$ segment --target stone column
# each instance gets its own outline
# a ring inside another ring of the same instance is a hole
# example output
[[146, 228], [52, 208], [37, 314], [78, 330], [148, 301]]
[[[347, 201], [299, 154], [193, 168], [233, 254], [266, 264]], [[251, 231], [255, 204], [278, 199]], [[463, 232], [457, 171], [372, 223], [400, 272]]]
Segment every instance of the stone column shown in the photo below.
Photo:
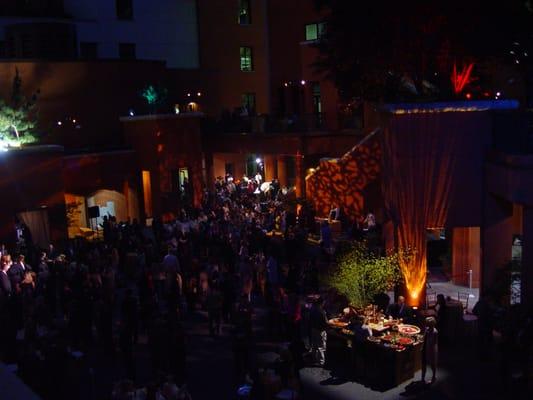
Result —
[[132, 219], [133, 218], [130, 212], [129, 190], [129, 184], [128, 179], [125, 179], [123, 183], [123, 194], [125, 198], [125, 201], [126, 215], [128, 219]]
[[296, 193], [297, 197], [305, 197], [305, 170], [303, 165], [304, 161], [302, 155], [298, 153], [295, 158], [295, 165], [296, 181], [295, 179]]
[[265, 155], [264, 158], [264, 172], [265, 176], [264, 177], [265, 181], [271, 181], [275, 178], [277, 174], [276, 175], [277, 164], [275, 156], [271, 155]]
[[278, 156], [277, 159], [277, 172], [278, 176], [277, 177], [281, 187], [283, 187], [287, 186], [288, 182], [287, 181], [287, 172], [285, 156]]

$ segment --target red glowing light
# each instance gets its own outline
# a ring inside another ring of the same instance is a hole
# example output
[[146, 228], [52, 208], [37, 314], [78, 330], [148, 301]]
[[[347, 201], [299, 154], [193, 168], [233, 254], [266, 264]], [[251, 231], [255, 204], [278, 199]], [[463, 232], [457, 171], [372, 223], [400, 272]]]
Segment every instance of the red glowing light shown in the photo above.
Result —
[[474, 64], [470, 63], [465, 67], [463, 67], [461, 71], [458, 73], [456, 64], [454, 64], [451, 80], [453, 85], [454, 91], [457, 94], [461, 93], [464, 89], [466, 85], [472, 81], [472, 77], [471, 76]]
[[467, 99], [471, 99], [472, 95], [469, 93], [467, 93], [466, 96]]

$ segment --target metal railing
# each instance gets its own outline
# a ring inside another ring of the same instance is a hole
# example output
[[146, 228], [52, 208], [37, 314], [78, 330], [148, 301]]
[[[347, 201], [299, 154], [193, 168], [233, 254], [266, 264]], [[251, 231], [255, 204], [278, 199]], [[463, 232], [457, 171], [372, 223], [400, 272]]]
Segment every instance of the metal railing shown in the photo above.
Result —
[[327, 130], [325, 114], [321, 113], [319, 114], [309, 114], [286, 116], [276, 116], [263, 114], [251, 116], [226, 114], [217, 119], [211, 118], [204, 119], [203, 131], [209, 133], [274, 133], [297, 132], [305, 132], [322, 131]]

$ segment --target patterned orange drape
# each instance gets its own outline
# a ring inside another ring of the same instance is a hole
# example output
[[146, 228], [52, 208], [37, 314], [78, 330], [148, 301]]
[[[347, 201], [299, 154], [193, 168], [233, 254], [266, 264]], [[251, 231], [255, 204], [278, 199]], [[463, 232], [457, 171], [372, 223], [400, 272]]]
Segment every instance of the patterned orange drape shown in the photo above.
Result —
[[348, 219], [353, 220], [361, 217], [365, 210], [365, 190], [369, 183], [377, 179], [380, 171], [381, 150], [379, 141], [375, 136], [380, 135], [376, 130], [355, 146], [341, 158], [335, 159], [322, 159], [317, 169], [306, 178], [307, 197], [313, 204], [319, 216], [328, 216], [330, 210], [333, 205], [339, 205]]
[[465, 133], [460, 129], [461, 117], [455, 113], [421, 113], [405, 115], [393, 115], [382, 136], [383, 160], [383, 190], [387, 212], [395, 224], [397, 245], [401, 249], [411, 249], [415, 252], [410, 259], [401, 261], [401, 268], [411, 303], [416, 304], [420, 301], [419, 296], [425, 287], [426, 275], [426, 227], [441, 227], [445, 225], [452, 193], [453, 173], [456, 164], [460, 135]]

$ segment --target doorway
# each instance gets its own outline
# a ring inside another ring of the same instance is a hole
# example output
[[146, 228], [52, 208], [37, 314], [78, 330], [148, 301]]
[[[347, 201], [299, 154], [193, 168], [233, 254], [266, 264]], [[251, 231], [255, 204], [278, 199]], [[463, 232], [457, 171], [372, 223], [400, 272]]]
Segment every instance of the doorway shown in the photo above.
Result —
[[448, 278], [451, 274], [451, 247], [444, 228], [433, 228], [429, 229], [426, 229], [427, 245], [427, 263], [428, 281], [437, 281], [439, 282], [448, 281]]
[[[22, 226], [20, 230], [21, 232], [20, 239], [17, 233], [18, 244], [26, 246], [33, 244], [46, 249], [50, 243], [50, 231], [48, 213], [47, 208], [21, 212], [16, 215]], [[26, 228], [29, 232], [25, 232]]]

